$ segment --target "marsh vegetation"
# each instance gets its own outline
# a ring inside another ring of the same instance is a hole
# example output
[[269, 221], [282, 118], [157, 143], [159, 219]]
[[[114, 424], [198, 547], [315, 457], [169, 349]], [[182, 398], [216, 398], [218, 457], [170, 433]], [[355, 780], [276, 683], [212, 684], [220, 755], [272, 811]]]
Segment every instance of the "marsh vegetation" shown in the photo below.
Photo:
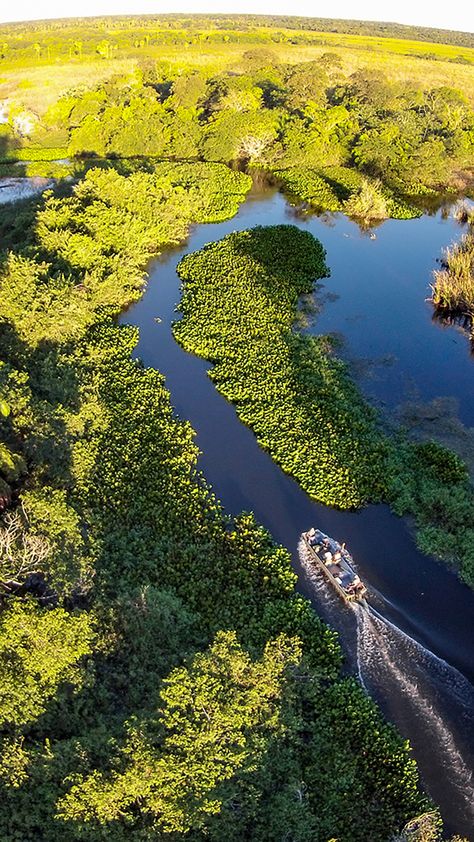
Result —
[[434, 272], [434, 283], [432, 287], [434, 305], [438, 311], [454, 315], [465, 316], [472, 319], [474, 312], [474, 231], [471, 230], [462, 236], [461, 240], [447, 249], [442, 258], [442, 268]]

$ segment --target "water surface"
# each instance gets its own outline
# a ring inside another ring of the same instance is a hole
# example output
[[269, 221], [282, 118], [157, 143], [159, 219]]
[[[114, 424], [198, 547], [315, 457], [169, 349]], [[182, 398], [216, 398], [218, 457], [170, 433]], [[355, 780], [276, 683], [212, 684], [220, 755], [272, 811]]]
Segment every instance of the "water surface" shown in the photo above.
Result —
[[54, 180], [37, 176], [32, 177], [0, 177], [0, 204], [6, 204], [30, 198], [35, 195], [38, 195], [54, 185]]
[[[392, 364], [377, 366], [377, 375], [363, 384], [372, 397], [392, 407], [412, 396], [427, 400], [441, 395], [456, 398], [463, 423], [474, 425], [474, 369], [467, 338], [453, 328], [442, 328], [431, 320], [431, 307], [426, 301], [433, 268], [441, 250], [460, 234], [456, 223], [439, 215], [408, 221], [389, 221], [377, 229], [375, 240], [360, 232], [356, 225], [340, 214], [326, 221], [313, 217], [298, 217], [279, 193], [268, 189], [252, 193], [235, 218], [220, 224], [196, 226], [184, 247], [170, 250], [154, 263], [145, 295], [122, 319], [141, 328], [137, 355], [165, 374], [175, 412], [192, 423], [201, 453], [199, 466], [229, 513], [250, 510], [292, 554], [299, 590], [310, 598], [319, 614], [338, 629], [349, 665], [412, 744], [427, 790], [440, 805], [448, 829], [468, 835], [474, 826], [474, 693], [470, 682], [474, 682], [474, 594], [444, 566], [418, 552], [405, 522], [395, 517], [386, 506], [370, 506], [358, 513], [341, 513], [315, 503], [259, 447], [251, 431], [238, 421], [234, 408], [219, 395], [206, 375], [208, 363], [184, 352], [174, 341], [170, 329], [181, 290], [175, 269], [182, 255], [228, 233], [261, 224], [293, 223], [314, 233], [326, 247], [332, 277], [324, 281], [325, 289], [339, 297], [324, 306], [312, 330], [343, 333], [346, 353], [355, 357], [389, 358]], [[360, 573], [370, 590], [370, 609], [346, 607], [317, 580], [298, 544], [301, 531], [314, 524], [341, 540], [346, 540], [357, 561]]]

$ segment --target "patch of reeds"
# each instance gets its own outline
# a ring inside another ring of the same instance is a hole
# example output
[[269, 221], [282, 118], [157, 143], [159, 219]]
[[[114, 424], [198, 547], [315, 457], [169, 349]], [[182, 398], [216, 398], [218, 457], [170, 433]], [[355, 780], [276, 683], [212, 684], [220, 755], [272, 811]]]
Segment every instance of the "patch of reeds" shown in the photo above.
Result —
[[348, 198], [344, 205], [344, 210], [347, 215], [366, 222], [377, 220], [385, 219], [390, 215], [388, 211], [386, 198], [382, 192], [383, 188], [379, 181], [370, 181], [363, 179], [360, 188]]
[[435, 281], [432, 285], [432, 300], [435, 307], [439, 310], [457, 314], [474, 315], [474, 232], [470, 231], [457, 243], [444, 251], [442, 262], [442, 268], [433, 272]]

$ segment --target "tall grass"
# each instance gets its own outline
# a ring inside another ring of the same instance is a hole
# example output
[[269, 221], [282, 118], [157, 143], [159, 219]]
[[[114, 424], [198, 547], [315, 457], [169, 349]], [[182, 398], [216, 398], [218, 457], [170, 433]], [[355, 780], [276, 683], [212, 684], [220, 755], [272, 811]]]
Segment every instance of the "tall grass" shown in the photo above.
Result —
[[371, 221], [385, 219], [390, 215], [388, 211], [386, 199], [382, 192], [382, 184], [378, 181], [371, 182], [365, 178], [361, 184], [360, 188], [347, 199], [344, 206], [344, 210], [346, 214], [367, 223]]
[[445, 251], [443, 255], [442, 266], [441, 270], [435, 270], [434, 275], [435, 282], [432, 286], [432, 302], [439, 311], [449, 311], [450, 313], [467, 315], [472, 318], [474, 314], [474, 231], [468, 231], [463, 238]]

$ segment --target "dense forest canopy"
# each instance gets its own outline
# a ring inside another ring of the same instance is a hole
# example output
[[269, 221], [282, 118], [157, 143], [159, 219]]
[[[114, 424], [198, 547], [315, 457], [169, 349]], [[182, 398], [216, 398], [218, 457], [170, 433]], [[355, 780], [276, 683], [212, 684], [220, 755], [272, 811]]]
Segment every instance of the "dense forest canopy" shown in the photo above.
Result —
[[[26, 173], [54, 175], [62, 169], [44, 163], [51, 159], [74, 158], [79, 161], [129, 157], [204, 160], [265, 168], [303, 199], [330, 210], [341, 209], [345, 200], [367, 188], [364, 179], [357, 180], [357, 171], [372, 183], [370, 189], [380, 196], [378, 216], [413, 216], [401, 198], [439, 188], [466, 186], [471, 179], [474, 144], [474, 109], [465, 93], [447, 86], [421, 88], [389, 79], [381, 70], [364, 69], [347, 75], [337, 54], [323, 53], [316, 59], [297, 64], [280, 63], [272, 50], [260, 47], [246, 50], [232, 69], [215, 72], [196, 68], [178, 68], [147, 58], [123, 73], [91, 87], [72, 87], [41, 114], [23, 106], [21, 89], [4, 106], [7, 121], [0, 128], [0, 155], [8, 170], [7, 161], [27, 161]], [[352, 168], [354, 175], [347, 174], [329, 167]], [[357, 216], [357, 206], [352, 199], [352, 209]]]

